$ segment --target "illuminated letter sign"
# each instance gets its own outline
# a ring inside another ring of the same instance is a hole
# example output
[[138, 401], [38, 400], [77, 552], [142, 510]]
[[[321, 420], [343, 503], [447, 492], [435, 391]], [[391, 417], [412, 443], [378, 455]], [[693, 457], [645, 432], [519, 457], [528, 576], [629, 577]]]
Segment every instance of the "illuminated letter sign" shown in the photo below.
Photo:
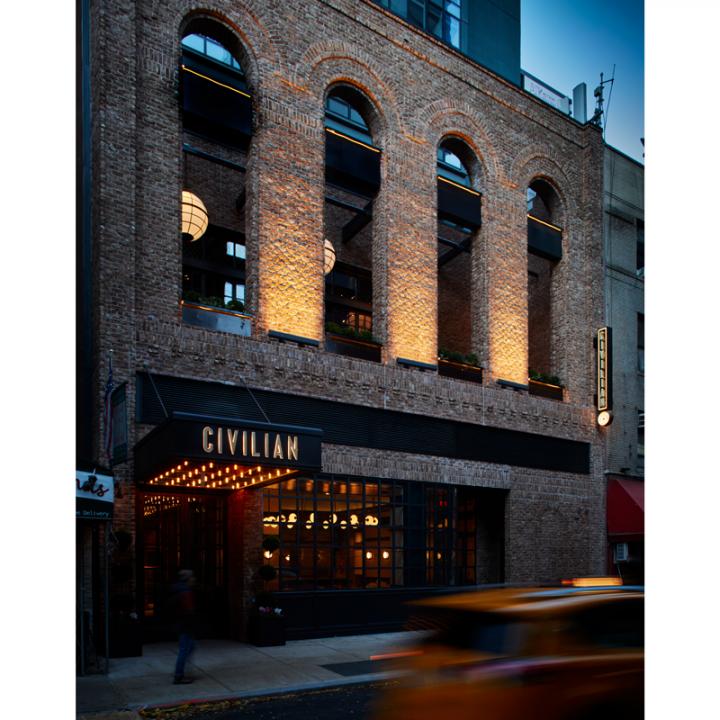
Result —
[[597, 331], [596, 351], [597, 355], [597, 406], [598, 412], [609, 411], [612, 409], [611, 346], [612, 339], [611, 328], [605, 326]]
[[204, 425], [201, 431], [201, 444], [203, 453], [219, 457], [259, 458], [264, 461], [273, 460], [298, 461], [300, 450], [300, 438], [298, 434], [283, 432], [270, 432], [242, 431], [242, 443], [238, 444], [239, 429], [220, 426], [215, 427]]
[[322, 429], [301, 426], [273, 424], [223, 417], [174, 412], [165, 422], [155, 428], [137, 443], [136, 450], [136, 471], [140, 477], [149, 478], [181, 463], [202, 464], [208, 461], [295, 470], [316, 471], [321, 469], [321, 451]]

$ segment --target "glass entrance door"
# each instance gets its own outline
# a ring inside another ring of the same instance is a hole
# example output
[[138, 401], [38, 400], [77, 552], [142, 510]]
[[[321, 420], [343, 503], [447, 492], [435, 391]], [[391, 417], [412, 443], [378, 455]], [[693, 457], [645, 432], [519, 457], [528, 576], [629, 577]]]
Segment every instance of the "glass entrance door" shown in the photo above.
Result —
[[196, 593], [198, 620], [198, 636], [203, 637], [226, 637], [228, 620], [225, 546], [227, 522], [226, 499], [219, 495], [146, 492], [141, 495], [141, 534], [143, 573], [143, 605], [145, 642], [174, 638], [174, 619], [171, 611], [170, 594], [179, 569], [192, 569], [197, 580]]

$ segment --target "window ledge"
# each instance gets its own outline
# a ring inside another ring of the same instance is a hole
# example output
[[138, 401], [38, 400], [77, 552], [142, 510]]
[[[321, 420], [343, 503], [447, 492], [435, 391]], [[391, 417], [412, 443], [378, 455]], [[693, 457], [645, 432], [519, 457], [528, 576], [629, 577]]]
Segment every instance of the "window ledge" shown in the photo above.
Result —
[[301, 347], [307, 346], [314, 347], [319, 347], [319, 341], [314, 339], [304, 337], [273, 330], [268, 330], [268, 337], [272, 339], [278, 340], [281, 342], [292, 342], [297, 344]]
[[535, 396], [544, 397], [550, 399], [562, 401], [564, 398], [564, 386], [544, 382], [530, 379], [528, 381], [528, 386], [529, 394]]
[[509, 388], [515, 391], [528, 391], [528, 385], [501, 379], [496, 380], [496, 382], [501, 388]]
[[325, 348], [328, 352], [358, 359], [376, 362], [381, 362], [382, 347], [380, 343], [352, 338], [347, 336], [326, 332]]
[[431, 371], [436, 372], [439, 367], [435, 364], [426, 363], [398, 357], [397, 360], [397, 364], [401, 366], [409, 368], [418, 369], [422, 371]]
[[483, 370], [481, 367], [446, 359], [438, 358], [438, 374], [445, 377], [482, 384], [483, 376]]

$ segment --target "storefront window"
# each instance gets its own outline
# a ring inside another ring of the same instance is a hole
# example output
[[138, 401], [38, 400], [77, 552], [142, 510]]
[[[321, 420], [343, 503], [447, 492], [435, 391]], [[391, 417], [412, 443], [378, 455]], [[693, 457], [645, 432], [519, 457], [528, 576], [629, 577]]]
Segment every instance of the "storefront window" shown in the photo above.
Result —
[[477, 489], [396, 481], [335, 477], [295, 478], [263, 490], [263, 523], [265, 535], [278, 536], [280, 548], [266, 561], [278, 568], [278, 580], [273, 583], [275, 590], [362, 589], [433, 585], [474, 584], [476, 576]]

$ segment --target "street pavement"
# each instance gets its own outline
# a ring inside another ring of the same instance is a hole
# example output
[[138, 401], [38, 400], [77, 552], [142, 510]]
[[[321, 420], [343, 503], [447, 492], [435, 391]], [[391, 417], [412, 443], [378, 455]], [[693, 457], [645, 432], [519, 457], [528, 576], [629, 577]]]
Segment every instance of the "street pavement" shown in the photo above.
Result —
[[225, 640], [201, 640], [188, 664], [186, 674], [195, 678], [191, 685], [173, 685], [172, 679], [178, 643], [156, 643], [145, 645], [141, 657], [110, 659], [108, 675], [88, 675], [77, 678], [76, 713], [79, 720], [129, 720], [167, 715], [177, 716], [179, 707], [213, 703], [218, 710], [236, 700], [341, 686], [348, 686], [392, 678], [398, 675], [391, 660], [381, 656], [403, 651], [421, 636], [421, 631], [324, 638], [293, 641], [277, 647], [261, 647]]

